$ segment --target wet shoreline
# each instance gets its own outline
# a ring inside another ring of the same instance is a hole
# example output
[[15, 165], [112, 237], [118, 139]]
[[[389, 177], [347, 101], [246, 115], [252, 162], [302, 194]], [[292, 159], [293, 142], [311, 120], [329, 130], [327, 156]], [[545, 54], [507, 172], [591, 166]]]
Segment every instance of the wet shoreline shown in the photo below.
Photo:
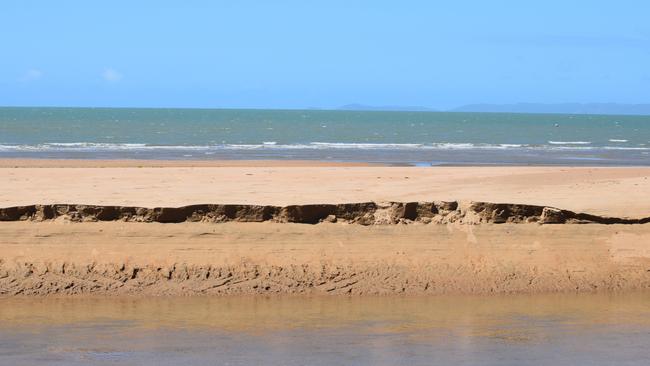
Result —
[[519, 148], [503, 149], [422, 150], [396, 149], [374, 149], [370, 150], [348, 149], [315, 150], [277, 149], [252, 149], [212, 150], [190, 149], [186, 151], [161, 147], [155, 150], [146, 149], [142, 150], [115, 151], [111, 150], [73, 151], [60, 150], [48, 151], [0, 151], [0, 159], [62, 159], [107, 160], [133, 159], [154, 161], [158, 160], [185, 161], [212, 161], [216, 160], [237, 161], [293, 161], [298, 160], [318, 162], [383, 164], [393, 166], [569, 166], [650, 166], [650, 151], [642, 150], [612, 150], [597, 148], [586, 150], [552, 150]]

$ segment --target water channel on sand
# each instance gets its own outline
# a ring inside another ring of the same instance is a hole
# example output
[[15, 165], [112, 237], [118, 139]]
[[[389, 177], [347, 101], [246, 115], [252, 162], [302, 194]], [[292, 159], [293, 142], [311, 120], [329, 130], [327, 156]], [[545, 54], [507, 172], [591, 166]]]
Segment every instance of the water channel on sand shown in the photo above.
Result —
[[0, 298], [0, 365], [110, 365], [114, 364], [173, 365], [184, 363], [190, 365], [328, 365], [459, 364], [516, 365], [541, 364], [646, 365], [650, 363], [650, 292], [620, 294], [405, 297], [180, 297], [144, 298], [119, 297], [55, 298]]

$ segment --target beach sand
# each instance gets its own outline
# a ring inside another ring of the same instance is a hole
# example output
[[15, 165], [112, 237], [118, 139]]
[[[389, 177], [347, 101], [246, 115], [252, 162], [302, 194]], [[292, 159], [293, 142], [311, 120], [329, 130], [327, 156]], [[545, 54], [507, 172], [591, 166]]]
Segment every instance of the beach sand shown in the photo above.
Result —
[[650, 168], [534, 167], [385, 167], [353, 166], [343, 163], [338, 166], [322, 166], [318, 163], [282, 161], [195, 162], [125, 161], [94, 161], [10, 160], [0, 160], [0, 207], [23, 205], [62, 203], [153, 207], [160, 206], [169, 207], [195, 204], [222, 203], [276, 205], [378, 201], [452, 201], [459, 200], [542, 205], [606, 216], [635, 217], [650, 216]]
[[[51, 220], [0, 222], [0, 295], [91, 294], [121, 295], [126, 294], [180, 295], [301, 293], [312, 294], [378, 294], [513, 293], [650, 289], [650, 224], [570, 224], [546, 225], [522, 220], [503, 224], [461, 221], [425, 224], [419, 221], [400, 220], [381, 225], [364, 225], [347, 222], [304, 224], [276, 222], [191, 222], [173, 223], [108, 221], [80, 223], [63, 216]], [[70, 161], [12, 161], [0, 163], [0, 207], [40, 204], [80, 204], [155, 207], [172, 207], [196, 204], [294, 205], [359, 202], [476, 201], [547, 206], [609, 217], [650, 217], [650, 168], [491, 167], [442, 167], [430, 168], [336, 165], [314, 166], [307, 162], [214, 162], [200, 166], [180, 166], [183, 162], [86, 161], [78, 165]]]
[[524, 224], [480, 225], [405, 225], [367, 226], [339, 224], [233, 223], [189, 223], [175, 224], [104, 222], [82, 224], [58, 222], [10, 222], [0, 225], [2, 240], [0, 275], [0, 293], [5, 295], [84, 294], [208, 295], [213, 294], [376, 294], [526, 293], [581, 291], [634, 290], [650, 288], [650, 225], [546, 225]]

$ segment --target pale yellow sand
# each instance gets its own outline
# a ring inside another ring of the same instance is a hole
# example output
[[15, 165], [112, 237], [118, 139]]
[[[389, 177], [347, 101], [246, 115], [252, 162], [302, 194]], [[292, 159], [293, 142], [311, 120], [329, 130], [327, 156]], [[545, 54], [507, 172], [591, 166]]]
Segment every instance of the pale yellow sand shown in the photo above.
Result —
[[[58, 203], [152, 206], [177, 206], [208, 203], [236, 203], [281, 205], [315, 203], [343, 203], [367, 201], [410, 201], [455, 200], [544, 205], [600, 215], [636, 217], [650, 216], [650, 168], [490, 167], [444, 167], [426, 168], [404, 167], [304, 166], [305, 162], [268, 162], [248, 162], [249, 166], [156, 167], [56, 168], [0, 168], [0, 207], [35, 204]], [[70, 166], [56, 161], [43, 161], [40, 166]], [[17, 161], [6, 160], [0, 166], [19, 165]], [[165, 166], [169, 162], [148, 162], [157, 166]], [[130, 166], [127, 160], [123, 165]]]

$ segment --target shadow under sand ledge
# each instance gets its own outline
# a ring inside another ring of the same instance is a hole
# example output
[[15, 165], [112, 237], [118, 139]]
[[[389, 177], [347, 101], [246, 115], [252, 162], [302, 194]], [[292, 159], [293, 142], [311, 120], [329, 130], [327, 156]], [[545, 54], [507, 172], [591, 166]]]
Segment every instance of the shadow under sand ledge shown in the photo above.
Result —
[[609, 217], [576, 212], [545, 206], [518, 204], [479, 202], [435, 201], [431, 202], [370, 202], [339, 204], [314, 204], [281, 206], [236, 204], [206, 204], [177, 207], [159, 207], [153, 208], [125, 206], [63, 204], [17, 206], [0, 209], [0, 221], [37, 221], [65, 219], [75, 222], [111, 221], [173, 223], [188, 222], [266, 222], [316, 224], [322, 222], [342, 222], [366, 225], [405, 224], [413, 223], [434, 224], [460, 223], [465, 224], [496, 223], [583, 224], [591, 223], [600, 224], [641, 224], [650, 223], [650, 216], [641, 218]]

